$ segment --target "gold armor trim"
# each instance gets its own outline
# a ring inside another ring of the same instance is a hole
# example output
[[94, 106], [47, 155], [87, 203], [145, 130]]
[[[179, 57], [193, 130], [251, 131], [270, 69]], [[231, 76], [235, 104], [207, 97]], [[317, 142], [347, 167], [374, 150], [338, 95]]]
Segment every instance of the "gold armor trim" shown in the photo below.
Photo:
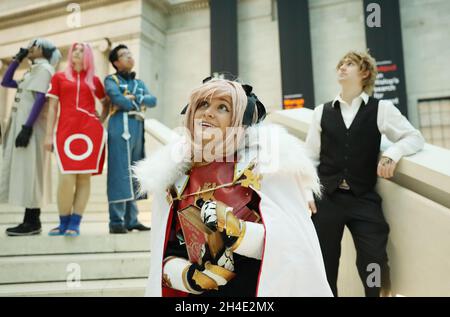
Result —
[[216, 201], [217, 229], [218, 227], [219, 232], [223, 232], [225, 228], [227, 236], [239, 237], [241, 230], [241, 222], [233, 213], [232, 208], [219, 201]]
[[163, 261], [163, 266], [170, 261], [177, 258], [178, 257], [172, 256], [168, 256], [170, 257], [166, 257]]
[[205, 274], [201, 272], [196, 269], [194, 273], [192, 278], [198, 286], [205, 290], [218, 290], [218, 285], [215, 280]]
[[188, 265], [183, 269], [182, 276], [182, 281], [184, 286], [187, 290], [191, 291], [192, 289], [189, 284], [187, 280], [187, 275], [190, 265]]
[[241, 224], [241, 231], [239, 236], [235, 243], [231, 246], [231, 250], [234, 252], [237, 248], [238, 249], [241, 243], [242, 242], [246, 232], [246, 225], [245, 221], [242, 221]]
[[241, 162], [237, 162], [235, 165], [233, 182], [235, 182], [239, 180], [243, 175], [246, 170], [254, 168], [255, 164], [254, 160], [250, 160], [252, 161]]
[[[196, 192], [186, 195], [181, 195], [184, 191], [189, 179], [189, 175], [183, 175], [183, 183], [182, 187], [178, 186], [180, 179], [173, 186], [174, 191], [169, 193], [170, 197], [166, 197], [169, 204], [176, 200], [183, 200], [191, 196], [201, 197], [204, 196], [213, 196], [215, 190], [223, 188], [230, 187], [235, 185], [240, 184], [244, 187], [252, 186], [255, 190], [260, 190], [261, 186], [260, 181], [263, 177], [261, 175], [253, 173], [253, 169], [256, 163], [252, 162], [247, 166], [242, 173], [236, 174], [237, 162], [235, 165], [235, 176], [233, 182], [228, 183], [217, 186], [215, 184], [211, 187], [204, 187]], [[241, 176], [245, 176], [244, 180]]]
[[[187, 279], [188, 269], [189, 271], [190, 265], [188, 265], [183, 269], [182, 276], [182, 281], [185, 288], [189, 292], [195, 294], [201, 294], [201, 292], [195, 291], [190, 285]], [[195, 273], [194, 274], [195, 276]]]
[[201, 192], [207, 190], [214, 189], [211, 191], [207, 191], [194, 196], [194, 201], [197, 206], [197, 201], [200, 199], [204, 200], [202, 201], [212, 200], [216, 200], [214, 196], [214, 192], [216, 188], [217, 188], [216, 183], [205, 183], [202, 188], [199, 188], [197, 192]]
[[225, 279], [227, 282], [234, 278], [236, 275], [237, 274], [224, 268], [220, 266], [212, 264], [209, 261], [205, 263], [205, 269]]
[[244, 175], [246, 178], [242, 180], [241, 184], [243, 187], [247, 187], [251, 186], [256, 190], [260, 190], [261, 186], [260, 182], [261, 178], [261, 175], [256, 175], [258, 174], [253, 173], [253, 171], [249, 169], [248, 169], [244, 171]]
[[172, 288], [172, 285], [169, 277], [168, 274], [163, 274], [162, 281], [162, 285], [163, 287]]
[[228, 210], [226, 216], [226, 235], [236, 237], [240, 235], [241, 231], [241, 220], [238, 219], [231, 211], [232, 210]]

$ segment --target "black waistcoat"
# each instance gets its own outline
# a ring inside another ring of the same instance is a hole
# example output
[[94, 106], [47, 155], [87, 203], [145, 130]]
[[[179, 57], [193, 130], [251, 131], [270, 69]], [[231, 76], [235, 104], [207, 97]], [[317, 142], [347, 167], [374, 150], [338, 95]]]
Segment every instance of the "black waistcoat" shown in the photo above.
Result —
[[341, 112], [338, 100], [333, 108], [330, 101], [323, 106], [323, 113], [321, 121], [321, 141], [320, 162], [318, 170], [321, 181], [327, 192], [331, 193], [335, 191], [344, 178], [346, 180], [354, 194], [358, 196], [366, 192], [373, 190], [377, 180], [377, 166], [380, 147], [381, 135], [377, 126], [378, 100], [374, 98], [370, 97], [366, 106], [362, 103], [351, 125], [347, 130]]

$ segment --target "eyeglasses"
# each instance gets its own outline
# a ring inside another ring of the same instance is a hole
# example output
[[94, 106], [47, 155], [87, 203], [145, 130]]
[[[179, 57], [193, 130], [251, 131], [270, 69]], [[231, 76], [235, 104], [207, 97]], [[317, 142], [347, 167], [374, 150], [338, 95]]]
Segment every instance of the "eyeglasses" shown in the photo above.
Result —
[[118, 55], [118, 58], [123, 58], [121, 57], [130, 56], [131, 58], [132, 54], [132, 53], [128, 51], [126, 52], [124, 52]]

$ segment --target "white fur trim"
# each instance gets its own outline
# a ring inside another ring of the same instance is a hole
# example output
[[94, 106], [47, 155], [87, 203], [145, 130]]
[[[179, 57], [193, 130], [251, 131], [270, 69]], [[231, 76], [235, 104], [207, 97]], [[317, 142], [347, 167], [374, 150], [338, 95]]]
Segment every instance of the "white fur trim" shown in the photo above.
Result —
[[184, 175], [190, 168], [191, 164], [184, 161], [183, 158], [186, 152], [186, 143], [181, 137], [166, 145], [153, 154], [153, 155], [138, 162], [132, 167], [133, 175], [138, 181], [139, 185], [139, 195], [147, 193], [159, 193], [163, 192], [180, 177]]
[[[285, 173], [298, 175], [304, 187], [310, 189], [315, 193], [320, 195], [320, 185], [316, 170], [313, 164], [307, 155], [307, 151], [299, 140], [295, 137], [288, 133], [286, 129], [276, 124], [258, 124], [247, 129], [246, 134], [248, 141], [246, 148], [239, 151], [238, 154], [239, 160], [248, 161], [249, 158], [255, 157], [257, 162], [256, 167], [256, 172], [262, 175]], [[174, 142], [168, 144], [151, 156], [137, 163], [133, 168], [133, 172], [140, 185], [140, 193], [151, 192], [163, 192], [180, 177], [186, 173], [192, 165], [184, 159], [188, 152], [187, 143], [180, 137]]]

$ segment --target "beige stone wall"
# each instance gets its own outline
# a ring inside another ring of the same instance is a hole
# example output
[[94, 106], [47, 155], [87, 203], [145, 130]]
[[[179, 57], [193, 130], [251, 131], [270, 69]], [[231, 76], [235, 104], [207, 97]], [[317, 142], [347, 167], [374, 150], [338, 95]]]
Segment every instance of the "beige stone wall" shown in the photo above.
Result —
[[268, 112], [281, 109], [282, 98], [281, 75], [278, 29], [278, 21], [276, 18], [276, 3], [270, 0], [244, 0], [239, 2], [238, 13], [238, 46], [239, 74], [243, 81], [248, 83], [254, 87], [254, 91], [263, 102], [267, 108]]
[[[180, 123], [179, 110], [186, 104], [189, 93], [210, 71], [210, 27], [208, 1], [202, 0], [77, 0], [81, 7], [81, 28], [72, 28], [67, 25], [66, 5], [72, 1], [63, 0], [34, 2], [27, 0], [0, 2], [0, 58], [3, 62], [0, 75], [4, 72], [8, 59], [15, 54], [18, 48], [35, 36], [48, 37], [62, 49], [66, 49], [73, 41], [86, 41], [92, 43], [96, 49], [95, 56], [99, 77], [113, 71], [106, 58], [108, 52], [105, 37], [113, 44], [126, 43], [136, 56], [136, 68], [139, 77], [143, 79], [158, 98], [158, 107], [149, 111], [147, 116], [156, 118], [172, 127]], [[450, 77], [449, 64], [450, 42], [445, 39], [450, 19], [450, 2], [443, 0], [426, 1], [420, 0], [400, 0], [409, 111], [412, 123], [418, 127], [416, 104], [418, 98], [450, 96]], [[238, 0], [238, 23], [239, 75], [245, 81], [252, 84], [270, 112], [281, 108], [281, 79], [278, 30], [278, 20], [275, 0]], [[309, 0], [310, 14], [315, 103], [319, 104], [333, 98], [339, 89], [335, 76], [335, 62], [349, 49], [365, 50], [363, 2], [359, 0]], [[0, 103], [5, 104], [10, 92], [0, 93]]]
[[334, 98], [340, 89], [336, 79], [336, 73], [335, 68], [338, 61], [348, 50], [366, 50], [365, 37], [363, 7], [363, 2], [359, 0], [309, 0], [310, 16], [312, 57], [313, 63], [314, 89], [316, 106]]
[[166, 42], [165, 53], [163, 62], [164, 66], [164, 77], [163, 94], [165, 101], [162, 107], [164, 107], [164, 123], [171, 127], [179, 126], [181, 120], [180, 111], [186, 105], [191, 90], [201, 84], [201, 80], [210, 74], [210, 30], [209, 9], [205, 7], [195, 10], [183, 11], [174, 13], [168, 17], [168, 27], [166, 33]]
[[[450, 263], [450, 199], [450, 168], [448, 162], [450, 158], [450, 151], [445, 149], [426, 144], [423, 150], [415, 155], [403, 157], [397, 166], [394, 177], [388, 180], [379, 178], [376, 189], [383, 199], [382, 207], [384, 215], [390, 227], [390, 231], [387, 249], [391, 271], [392, 292], [394, 296], [450, 296], [450, 277], [448, 270]], [[340, 296], [364, 296], [364, 291], [356, 267], [356, 252], [350, 232], [346, 229], [343, 236], [339, 271], [338, 288]], [[312, 111], [308, 109], [280, 110], [269, 117], [270, 121], [283, 125], [294, 135], [304, 141], [312, 118]]]
[[408, 99], [409, 115], [413, 122], [418, 123], [417, 100], [423, 98], [450, 97], [450, 37], [449, 33], [450, 27], [450, 1], [442, 0], [425, 1], [417, 0], [400, 0], [400, 7], [403, 38], [406, 82], [407, 95]]

